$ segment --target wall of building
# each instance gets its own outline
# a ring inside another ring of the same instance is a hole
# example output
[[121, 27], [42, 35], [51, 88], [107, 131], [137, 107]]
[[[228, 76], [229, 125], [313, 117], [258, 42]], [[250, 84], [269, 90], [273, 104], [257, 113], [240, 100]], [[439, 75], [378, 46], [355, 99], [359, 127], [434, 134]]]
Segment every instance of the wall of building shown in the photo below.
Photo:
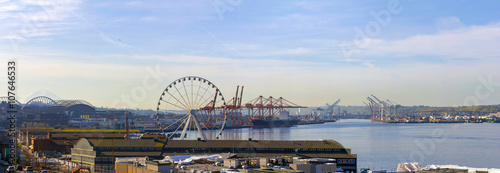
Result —
[[290, 164], [289, 166], [294, 170], [301, 170], [305, 172], [303, 173], [312, 173], [312, 165], [310, 164]]
[[146, 164], [148, 166], [146, 166], [148, 170], [151, 170], [163, 173], [170, 173], [171, 171], [171, 163], [162, 162], [152, 161], [147, 161]]
[[58, 145], [52, 142], [51, 139], [47, 139], [43, 138], [41, 139], [33, 139], [32, 138], [31, 143], [33, 147], [32, 150], [35, 151], [54, 151], [61, 152], [66, 151], [68, 150], [70, 146], [64, 146]]
[[133, 165], [125, 163], [115, 163], [115, 172], [118, 173], [128, 173], [126, 172], [133, 173], [157, 173], [157, 171], [151, 170], [145, 168], [135, 167]]
[[238, 168], [240, 165], [238, 160], [234, 159], [224, 159], [224, 167], [233, 168]]

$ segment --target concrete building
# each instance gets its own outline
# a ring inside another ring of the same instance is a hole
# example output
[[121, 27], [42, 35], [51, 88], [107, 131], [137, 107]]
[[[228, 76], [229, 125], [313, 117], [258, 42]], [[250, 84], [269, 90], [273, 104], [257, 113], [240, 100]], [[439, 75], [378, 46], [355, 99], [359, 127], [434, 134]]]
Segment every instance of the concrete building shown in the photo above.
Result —
[[247, 161], [243, 159], [224, 159], [224, 161], [223, 166], [229, 168], [237, 168], [242, 166], [242, 162], [243, 164]]
[[85, 167], [89, 167], [92, 171], [99, 170], [102, 172], [114, 172], [114, 164], [116, 157], [143, 157], [147, 156], [151, 158], [160, 158], [162, 144], [153, 141], [153, 139], [141, 140], [112, 139], [88, 139], [82, 138], [77, 142], [71, 150], [72, 162]]
[[[334, 159], [315, 158], [309, 159], [304, 159], [294, 158], [293, 160], [293, 164], [288, 165], [294, 170], [300, 170], [305, 172], [303, 173], [330, 173], [337, 172], [336, 160]], [[339, 170], [343, 172], [349, 172], [344, 170]]]
[[120, 173], [124, 173], [128, 172], [135, 173], [171, 173], [171, 165], [173, 165], [169, 162], [159, 161], [150, 161], [149, 162], [148, 157], [136, 157], [132, 158], [116, 158], [115, 165], [115, 172]]
[[262, 158], [228, 159], [224, 159], [224, 167], [231, 169], [238, 169], [240, 173], [242, 169], [243, 170], [247, 171], [260, 169], [270, 171], [269, 168], [276, 168], [280, 169], [282, 168], [307, 173], [331, 173], [339, 171], [340, 172], [345, 172], [342, 170], [337, 170], [336, 163], [336, 159], [318, 158], [304, 159], [296, 157], [272, 157], [268, 158]]

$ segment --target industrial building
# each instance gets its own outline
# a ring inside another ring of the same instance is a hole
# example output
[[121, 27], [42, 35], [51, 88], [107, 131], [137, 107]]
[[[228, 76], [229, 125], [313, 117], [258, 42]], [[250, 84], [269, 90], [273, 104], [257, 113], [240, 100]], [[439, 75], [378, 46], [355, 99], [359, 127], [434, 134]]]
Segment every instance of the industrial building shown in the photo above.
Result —
[[122, 158], [117, 158], [115, 162], [115, 172], [119, 173], [122, 172], [144, 173], [171, 173], [171, 165], [173, 165], [169, 162], [159, 161], [149, 161], [147, 157], [135, 157], [129, 158], [126, 157]]
[[[70, 153], [71, 149], [77, 142], [80, 138], [95, 139], [123, 139], [126, 134], [114, 133], [105, 133], [83, 134], [50, 134], [46, 135], [31, 135], [28, 145], [31, 150], [35, 152], [48, 151], [58, 152], [65, 153]], [[155, 134], [146, 134], [139, 137], [142, 139], [151, 139], [155, 138], [159, 139], [163, 139], [167, 138], [163, 135]]]
[[202, 154], [233, 153], [235, 157], [243, 158], [252, 157], [272, 157], [283, 156], [309, 158], [326, 158], [335, 159], [337, 168], [339, 168], [346, 172], [355, 172], [357, 168], [357, 155], [351, 153], [350, 149], [344, 148], [341, 144], [334, 140], [312, 141], [281, 141], [259, 140], [169, 140], [166, 144], [162, 141], [153, 139], [142, 139], [138, 140], [122, 139], [87, 139], [83, 138], [78, 141], [71, 150], [72, 160], [74, 163], [89, 167], [93, 170], [114, 170], [114, 161], [116, 157], [142, 157], [146, 156], [150, 158], [162, 159], [164, 156]]

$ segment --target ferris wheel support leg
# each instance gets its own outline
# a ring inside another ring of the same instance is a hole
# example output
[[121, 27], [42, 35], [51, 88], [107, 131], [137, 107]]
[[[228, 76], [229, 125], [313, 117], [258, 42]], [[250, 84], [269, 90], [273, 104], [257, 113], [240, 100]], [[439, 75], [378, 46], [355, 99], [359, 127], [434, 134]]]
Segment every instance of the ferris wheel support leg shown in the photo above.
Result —
[[188, 120], [187, 120], [182, 132], [180, 138], [180, 140], [183, 140], [186, 132], [188, 128], [191, 121], [191, 116], [192, 118], [191, 114], [188, 118]]
[[197, 119], [194, 115], [190, 115], [193, 117], [193, 121], [195, 122], [195, 125], [202, 139], [202, 140], [206, 140], [205, 134], [203, 133], [202, 129], [199, 124]]

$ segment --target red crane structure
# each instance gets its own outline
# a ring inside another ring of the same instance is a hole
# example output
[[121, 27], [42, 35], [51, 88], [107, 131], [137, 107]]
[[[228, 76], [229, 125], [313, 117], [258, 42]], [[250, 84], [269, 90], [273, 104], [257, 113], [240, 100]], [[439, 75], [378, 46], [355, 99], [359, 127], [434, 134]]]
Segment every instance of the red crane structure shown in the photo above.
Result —
[[[227, 118], [226, 123], [230, 126], [236, 126], [249, 125], [249, 122], [244, 119], [241, 112], [242, 106], [241, 107], [243, 92], [244, 86], [241, 87], [241, 92], [239, 93], [239, 88], [241, 86], [237, 86], [237, 88], [235, 96], [227, 102]], [[237, 95], [240, 94], [239, 97]]]
[[[218, 96], [222, 96], [221, 92], [217, 88], [216, 91], [214, 95], [214, 99], [209, 102], [203, 107], [199, 108], [199, 111], [203, 113], [206, 117], [202, 117], [200, 121], [204, 123], [204, 126], [209, 127], [214, 127], [219, 125], [221, 124], [217, 124], [217, 119], [224, 119], [224, 113], [225, 107], [224, 105], [218, 106], [216, 106], [221, 104], [219, 103], [224, 101], [223, 98], [218, 100], [217, 99]], [[207, 99], [205, 102], [208, 101]], [[218, 116], [219, 118], [216, 117]]]
[[256, 98], [245, 104], [245, 108], [248, 109], [248, 113], [249, 117], [254, 119], [258, 118], [260, 119], [269, 120], [273, 119], [278, 116], [280, 112], [284, 111], [285, 108], [307, 108], [303, 106], [300, 106], [285, 99], [281, 97], [280, 97], [276, 99], [271, 96], [267, 98], [262, 97], [264, 96], [260, 96]]
[[[204, 119], [207, 121], [201, 121], [206, 125], [212, 126], [212, 124], [207, 124], [218, 115], [226, 114], [226, 120], [225, 122], [227, 127], [246, 126], [251, 126], [251, 119], [260, 119], [267, 120], [276, 119], [282, 111], [283, 112], [287, 108], [307, 108], [303, 106], [300, 106], [285, 99], [281, 97], [275, 98], [271, 96], [267, 98], [260, 96], [254, 99], [243, 105], [242, 106], [242, 102], [244, 86], [241, 86], [241, 91], [238, 85], [234, 97], [227, 101], [225, 106], [216, 106], [215, 102], [212, 100], [205, 106], [201, 107], [199, 111], [206, 111], [206, 115], [209, 117]], [[248, 110], [248, 118], [244, 118], [242, 112], [243, 108]], [[215, 96], [214, 100], [216, 100], [217, 96], [221, 92], [217, 90]], [[215, 111], [221, 111], [221, 113], [212, 113]], [[224, 108], [226, 108], [226, 112], [223, 113]]]

